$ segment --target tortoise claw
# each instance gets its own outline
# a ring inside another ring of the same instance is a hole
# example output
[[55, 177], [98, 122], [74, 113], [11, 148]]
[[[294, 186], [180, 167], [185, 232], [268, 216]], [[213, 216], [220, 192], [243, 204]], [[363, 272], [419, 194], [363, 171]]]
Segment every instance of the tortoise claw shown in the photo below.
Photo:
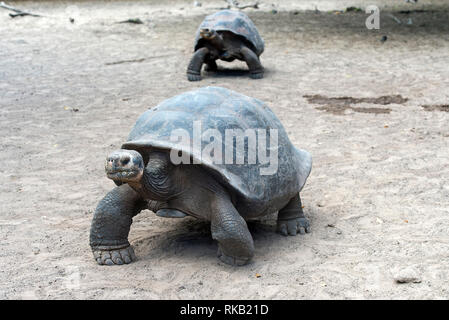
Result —
[[200, 74], [187, 73], [187, 77], [189, 81], [200, 81], [202, 79]]
[[250, 73], [249, 76], [250, 78], [255, 79], [262, 79], [264, 75], [264, 72], [260, 72], [256, 73]]
[[302, 235], [311, 231], [310, 229], [310, 225], [309, 220], [304, 217], [300, 217], [302, 218], [296, 218], [284, 220], [278, 220], [277, 227], [277, 231], [281, 234], [285, 236], [294, 236], [298, 234]]
[[218, 249], [217, 255], [220, 260], [225, 263], [234, 266], [241, 266], [245, 265], [249, 263], [251, 259], [251, 257], [247, 258], [243, 257], [235, 257], [227, 255], [222, 251], [220, 247]]
[[133, 261], [138, 260], [131, 245], [127, 247], [121, 249], [105, 250], [93, 250], [93, 254], [95, 259], [99, 265], [119, 265], [128, 264]]

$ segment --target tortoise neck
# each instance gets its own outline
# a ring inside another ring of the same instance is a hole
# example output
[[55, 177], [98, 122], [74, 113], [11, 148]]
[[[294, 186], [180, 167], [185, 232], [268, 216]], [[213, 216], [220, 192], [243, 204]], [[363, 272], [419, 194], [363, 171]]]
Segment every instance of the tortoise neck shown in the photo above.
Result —
[[167, 200], [175, 195], [175, 185], [172, 178], [174, 166], [170, 162], [166, 153], [160, 152], [151, 152], [148, 163], [144, 170], [141, 182], [142, 190], [146, 195], [146, 196], [152, 200], [164, 201]]
[[219, 50], [224, 50], [225, 47], [223, 38], [219, 33], [215, 32], [213, 36], [211, 38], [207, 39], [213, 46]]

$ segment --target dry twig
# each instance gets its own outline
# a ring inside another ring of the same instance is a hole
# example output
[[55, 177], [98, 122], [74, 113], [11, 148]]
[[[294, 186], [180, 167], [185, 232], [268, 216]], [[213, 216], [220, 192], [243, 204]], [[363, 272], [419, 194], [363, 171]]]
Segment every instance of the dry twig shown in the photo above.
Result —
[[228, 4], [230, 7], [234, 7], [241, 10], [248, 8], [253, 8], [258, 9], [259, 2], [257, 0], [255, 3], [246, 5], [240, 5], [238, 1], [234, 0], [225, 0]]
[[4, 2], [0, 2], [0, 7], [12, 11], [16, 12], [8, 14], [13, 18], [17, 17], [18, 16], [28, 16], [41, 17], [41, 15], [36, 14], [24, 11], [21, 10], [8, 5]]

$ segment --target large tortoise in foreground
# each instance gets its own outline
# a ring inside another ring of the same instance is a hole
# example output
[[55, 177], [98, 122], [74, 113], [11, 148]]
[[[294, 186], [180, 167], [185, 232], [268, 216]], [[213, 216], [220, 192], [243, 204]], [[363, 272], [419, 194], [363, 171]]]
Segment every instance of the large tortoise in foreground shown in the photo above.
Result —
[[250, 78], [257, 79], [263, 78], [264, 69], [260, 62], [259, 57], [264, 52], [264, 42], [254, 24], [247, 15], [238, 11], [226, 10], [222, 10], [206, 17], [198, 29], [196, 34], [194, 48], [194, 54], [189, 64], [187, 71], [187, 77], [189, 81], [196, 81], [201, 80], [201, 69], [203, 64], [206, 64], [206, 71], [216, 71], [217, 67], [216, 60], [218, 59], [229, 62], [236, 60], [244, 61], [248, 64]]
[[[148, 110], [140, 116], [121, 149], [113, 152], [108, 156], [105, 169], [108, 177], [118, 185], [99, 202], [91, 226], [90, 243], [97, 263], [107, 265], [129, 263], [136, 258], [127, 239], [133, 217], [144, 209], [150, 209], [161, 217], [183, 217], [187, 215], [210, 221], [212, 237], [219, 242], [219, 259], [229, 264], [241, 265], [247, 263], [254, 255], [254, 244], [245, 220], [260, 217], [278, 211], [278, 230], [285, 235], [309, 232], [309, 224], [303, 213], [299, 194], [311, 170], [312, 163], [310, 154], [293, 146], [280, 122], [273, 112], [261, 101], [224, 88], [216, 87], [206, 87], [175, 96]], [[247, 137], [237, 136], [243, 132]]]

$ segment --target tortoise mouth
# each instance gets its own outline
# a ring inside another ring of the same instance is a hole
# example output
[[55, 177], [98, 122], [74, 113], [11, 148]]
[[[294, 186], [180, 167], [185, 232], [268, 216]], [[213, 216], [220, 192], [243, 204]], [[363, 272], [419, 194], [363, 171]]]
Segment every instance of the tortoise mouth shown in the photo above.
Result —
[[211, 30], [206, 28], [200, 30], [200, 36], [206, 39], [210, 39], [213, 38], [214, 34], [215, 33]]
[[139, 180], [142, 176], [143, 173], [142, 170], [133, 170], [121, 168], [110, 168], [106, 167], [106, 173], [108, 178], [114, 180], [126, 181], [131, 180], [136, 181], [134, 180]]

